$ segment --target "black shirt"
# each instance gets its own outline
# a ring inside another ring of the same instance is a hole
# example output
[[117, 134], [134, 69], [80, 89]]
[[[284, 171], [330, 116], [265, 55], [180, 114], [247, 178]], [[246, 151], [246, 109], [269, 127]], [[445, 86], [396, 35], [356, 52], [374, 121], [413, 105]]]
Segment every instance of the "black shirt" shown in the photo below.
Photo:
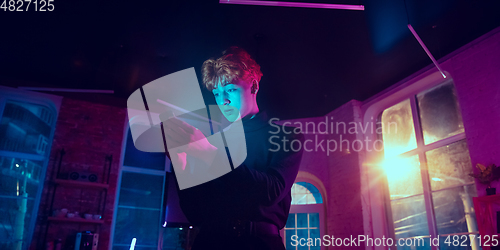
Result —
[[[243, 125], [247, 150], [247, 157], [243, 163], [232, 171], [214, 180], [183, 190], [178, 189], [181, 208], [189, 221], [195, 225], [201, 225], [236, 219], [274, 223], [279, 229], [283, 228], [287, 220], [291, 203], [291, 188], [297, 175], [303, 151], [292, 151], [289, 146], [292, 140], [300, 140], [300, 146], [303, 142], [303, 135], [294, 133], [284, 134], [282, 126], [270, 124], [265, 113], [261, 112], [251, 119], [242, 121]], [[283, 145], [283, 137], [287, 140], [285, 149]], [[287, 132], [294, 131], [288, 127]]]

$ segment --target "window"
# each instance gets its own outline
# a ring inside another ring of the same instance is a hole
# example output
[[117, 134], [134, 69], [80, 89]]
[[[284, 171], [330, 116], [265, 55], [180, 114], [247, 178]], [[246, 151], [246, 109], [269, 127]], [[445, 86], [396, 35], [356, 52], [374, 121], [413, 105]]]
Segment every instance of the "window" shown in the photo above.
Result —
[[0, 86], [0, 223], [0, 249], [28, 249], [33, 232], [36, 220], [48, 162], [60, 98], [52, 96], [21, 91]]
[[316, 246], [311, 246], [296, 244], [298, 240], [312, 238], [314, 239], [319, 238], [325, 233], [323, 232], [324, 224], [320, 222], [324, 221], [323, 206], [323, 199], [321, 194], [315, 186], [307, 182], [297, 182], [293, 184], [291, 191], [292, 199], [292, 206], [285, 227], [283, 231], [286, 249], [288, 250], [292, 249], [317, 250], [321, 249], [319, 242]]
[[112, 241], [112, 249], [129, 249], [132, 239], [136, 239], [136, 248], [145, 249], [157, 249], [161, 230], [162, 211], [166, 173], [166, 158], [164, 153], [148, 153], [137, 150], [134, 146], [129, 128], [127, 130], [124, 144], [123, 163], [120, 173], [119, 182], [119, 190], [115, 210]]
[[305, 182], [297, 182], [292, 185], [291, 194], [292, 192], [292, 200], [291, 204], [293, 205], [306, 204], [322, 204], [323, 200], [321, 195], [318, 189], [313, 185], [309, 183]]
[[[384, 145], [384, 160], [382, 166], [386, 177], [385, 186], [385, 202], [389, 233], [394, 239], [424, 237], [440, 237], [442, 250], [446, 236], [454, 234], [477, 234], [475, 215], [472, 208], [472, 197], [477, 196], [474, 181], [468, 174], [472, 172], [472, 168], [464, 132], [463, 124], [455, 89], [451, 79], [441, 84], [412, 96], [382, 111], [379, 117], [382, 128], [382, 138]], [[431, 249], [428, 245], [416, 249]], [[407, 249], [402, 246], [397, 249]]]
[[164, 153], [149, 153], [140, 151], [135, 148], [130, 131], [127, 127], [124, 139], [122, 162], [119, 178], [112, 233], [110, 249], [117, 250], [130, 249], [131, 242], [135, 238], [135, 249], [186, 249], [195, 237], [197, 228], [190, 226], [185, 219], [179, 207], [174, 178], [167, 170], [170, 169], [170, 162]]

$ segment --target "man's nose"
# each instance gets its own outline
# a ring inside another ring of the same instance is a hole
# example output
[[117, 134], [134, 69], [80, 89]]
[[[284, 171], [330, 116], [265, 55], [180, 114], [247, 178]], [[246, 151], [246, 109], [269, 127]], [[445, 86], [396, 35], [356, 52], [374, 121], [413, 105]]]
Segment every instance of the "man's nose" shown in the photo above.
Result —
[[224, 105], [228, 105], [232, 102], [227, 98], [224, 98], [223, 106]]

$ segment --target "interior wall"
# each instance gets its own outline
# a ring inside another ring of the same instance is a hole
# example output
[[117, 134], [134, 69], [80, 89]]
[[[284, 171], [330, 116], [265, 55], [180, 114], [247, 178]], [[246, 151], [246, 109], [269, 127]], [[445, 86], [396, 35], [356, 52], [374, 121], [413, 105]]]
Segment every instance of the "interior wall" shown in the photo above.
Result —
[[[327, 230], [326, 234], [338, 238], [350, 238], [351, 236], [364, 235], [361, 196], [360, 164], [359, 160], [362, 153], [359, 142], [353, 146], [353, 142], [359, 139], [359, 127], [354, 128], [353, 122], [359, 124], [360, 118], [358, 101], [353, 100], [334, 110], [323, 117], [289, 120], [291, 126], [302, 126], [306, 141], [311, 140], [303, 147], [304, 151], [301, 162], [300, 171], [309, 173], [317, 177], [324, 184], [326, 191], [326, 216]], [[363, 249], [363, 246], [340, 246], [338, 248]], [[316, 129], [313, 134], [312, 128], [311, 121]]]
[[[500, 165], [500, 158], [498, 142], [500, 138], [500, 65], [499, 61], [500, 55], [500, 28], [497, 28], [439, 60], [441, 68], [449, 73], [454, 82], [460, 107], [473, 170], [478, 171], [474, 166], [478, 163], [485, 165], [493, 164]], [[436, 80], [434, 76], [439, 74], [436, 68], [432, 64], [364, 102], [362, 106], [363, 115], [365, 118], [376, 110], [380, 109], [380, 102], [389, 97], [397, 97], [405, 94], [400, 92], [414, 92], [423, 87], [428, 88], [429, 82], [422, 79], [427, 79], [431, 82]], [[365, 214], [365, 234], [381, 237], [384, 233], [383, 207], [379, 197], [371, 185], [375, 183], [374, 179], [362, 182], [362, 188], [371, 192], [364, 194], [363, 200], [370, 200], [368, 208], [369, 213]], [[484, 196], [486, 187], [476, 181], [479, 196]], [[370, 172], [369, 160], [365, 158], [366, 163], [362, 169], [363, 173]], [[500, 182], [494, 182], [492, 186], [499, 188]], [[374, 247], [366, 247], [371, 250]]]
[[[442, 68], [451, 74], [455, 83], [459, 100], [472, 163], [491, 164], [500, 165], [500, 103], [500, 32], [498, 28], [468, 45], [441, 63]], [[60, 149], [64, 148], [66, 152], [62, 164], [62, 170], [66, 169], [102, 172], [105, 154], [113, 154], [113, 161], [110, 182], [106, 204], [106, 211], [103, 215], [104, 224], [100, 228], [99, 250], [108, 248], [114, 198], [116, 191], [116, 185], [126, 109], [64, 98], [57, 123], [46, 180], [50, 179], [54, 173]], [[342, 133], [319, 134], [307, 134], [306, 138], [314, 141], [308, 145], [312, 152], [304, 152], [300, 170], [313, 174], [322, 181], [326, 189], [327, 215], [327, 234], [342, 237], [364, 234], [361, 195], [360, 165], [359, 161], [361, 153], [352, 149], [348, 150], [338, 148], [333, 152], [328, 153], [315, 145], [315, 138], [341, 142], [345, 140], [352, 142], [357, 139], [358, 134]], [[359, 102], [351, 101], [326, 115], [329, 126], [333, 122], [343, 122], [347, 124], [359, 121]], [[38, 249], [36, 244], [43, 240], [44, 219], [48, 214], [48, 186], [46, 182], [39, 211], [39, 218], [33, 240], [32, 249]], [[48, 241], [83, 230], [74, 224], [54, 224], [49, 228]], [[84, 190], [67, 190], [55, 198], [62, 203], [80, 195], [82, 200], [91, 200], [95, 198], [91, 193]], [[312, 121], [318, 123], [325, 122], [325, 117], [296, 120], [301, 122]], [[484, 185], [478, 184], [478, 195], [485, 195]], [[82, 210], [76, 204], [72, 209], [69, 202], [67, 209]], [[495, 182], [493, 186], [500, 190], [500, 182]], [[323, 145], [326, 151], [326, 141]]]
[[[441, 69], [449, 72], [455, 83], [472, 164], [474, 166], [478, 163], [485, 165], [493, 164], [500, 165], [500, 114], [500, 27], [463, 47], [440, 60]], [[329, 154], [320, 150], [305, 152], [301, 164], [300, 170], [310, 173], [318, 177], [324, 184], [327, 190], [328, 234], [338, 237], [347, 237], [361, 235], [372, 235], [371, 229], [377, 230], [370, 220], [364, 224], [373, 226], [363, 228], [363, 213], [365, 218], [371, 217], [369, 201], [363, 201], [369, 206], [362, 207], [361, 194], [361, 188], [368, 188], [369, 181], [360, 177], [361, 164], [365, 158], [366, 147], [362, 151], [356, 152], [351, 148], [350, 152], [343, 150], [338, 150]], [[431, 65], [411, 76], [387, 90], [362, 103], [353, 100], [327, 114], [328, 122], [354, 122], [358, 123], [365, 114], [367, 103], [373, 103], [377, 98], [406, 87], [407, 83], [435, 72], [435, 66]], [[309, 134], [305, 138], [314, 140], [316, 135], [321, 139], [331, 139], [341, 142], [340, 136], [351, 142], [364, 138], [362, 133], [353, 134], [349, 133]], [[303, 124], [309, 121], [318, 124], [325, 121], [325, 116], [305, 119], [291, 120], [292, 124], [297, 121]], [[477, 183], [479, 197], [485, 195], [485, 188], [483, 184]], [[491, 185], [500, 191], [500, 180]]]

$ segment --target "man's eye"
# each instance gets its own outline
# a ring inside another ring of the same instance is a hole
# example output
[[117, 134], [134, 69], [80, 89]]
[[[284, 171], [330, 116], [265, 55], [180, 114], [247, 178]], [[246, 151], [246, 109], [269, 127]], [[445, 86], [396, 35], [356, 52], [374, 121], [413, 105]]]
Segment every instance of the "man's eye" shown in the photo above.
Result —
[[214, 96], [217, 97], [220, 95], [217, 93], [215, 93]]
[[229, 89], [228, 92], [232, 92], [236, 91], [236, 89]]

